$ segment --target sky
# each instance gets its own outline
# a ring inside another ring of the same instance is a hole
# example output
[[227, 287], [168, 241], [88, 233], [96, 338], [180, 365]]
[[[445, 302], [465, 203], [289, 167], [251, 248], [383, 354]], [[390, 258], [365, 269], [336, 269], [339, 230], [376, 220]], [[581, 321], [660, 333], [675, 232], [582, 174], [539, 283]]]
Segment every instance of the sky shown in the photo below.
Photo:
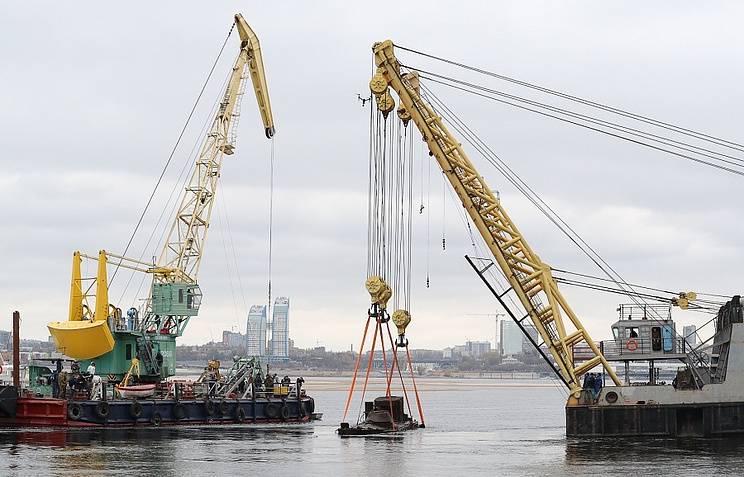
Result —
[[[744, 40], [742, 3], [541, 1], [441, 2], [434, 1], [376, 2], [372, 10], [354, 2], [165, 2], [129, 2], [126, 8], [106, 2], [3, 2], [0, 6], [0, 54], [4, 64], [0, 80], [0, 186], [5, 204], [0, 246], [0, 328], [9, 329], [12, 310], [22, 311], [24, 337], [47, 339], [46, 322], [66, 320], [72, 251], [122, 253], [236, 14], [241, 11], [260, 39], [276, 125], [271, 279], [273, 296], [290, 296], [290, 336], [300, 348], [321, 345], [338, 351], [358, 346], [369, 301], [365, 290], [368, 118], [356, 95], [367, 96], [372, 65], [371, 44], [383, 39], [739, 142], [744, 100], [739, 46]], [[739, 205], [742, 178], [536, 115], [433, 86], [438, 95], [630, 282], [673, 290], [732, 294], [740, 290], [744, 237]], [[195, 344], [221, 339], [222, 330], [244, 331], [248, 306], [267, 302], [270, 142], [265, 139], [254, 97], [249, 92], [243, 101], [236, 154], [225, 159], [218, 200], [199, 277], [204, 299], [200, 315], [192, 320], [180, 343]], [[410, 341], [415, 348], [441, 348], [471, 340], [494, 340], [494, 314], [501, 311], [462, 257], [473, 250], [460, 213], [434, 165], [424, 165], [424, 176], [431, 172], [430, 186], [417, 174], [415, 195], [430, 206], [414, 220]], [[160, 230], [170, 219], [169, 195], [173, 192], [240, 46], [233, 33], [128, 253], [135, 258], [159, 254]], [[473, 153], [473, 160], [540, 258], [554, 267], [594, 274], [599, 271], [488, 164]], [[567, 288], [564, 293], [595, 339], [607, 338], [621, 297]], [[109, 297], [123, 309], [138, 303], [134, 295], [142, 278], [119, 271]], [[445, 74], [465, 73], [399, 52], [406, 63], [436, 68]], [[709, 317], [687, 312], [676, 315], [682, 324], [705, 322]], [[522, 94], [526, 92], [479, 76], [481, 83]], [[83, 271], [92, 277], [96, 265], [88, 263]]]

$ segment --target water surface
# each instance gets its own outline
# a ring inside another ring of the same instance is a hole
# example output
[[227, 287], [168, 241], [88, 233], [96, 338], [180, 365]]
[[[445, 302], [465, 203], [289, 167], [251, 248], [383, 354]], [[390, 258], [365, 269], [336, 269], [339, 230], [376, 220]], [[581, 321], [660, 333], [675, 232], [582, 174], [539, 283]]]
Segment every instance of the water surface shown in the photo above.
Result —
[[[131, 476], [153, 475], [186, 477], [212, 474], [241, 475], [270, 472], [274, 475], [374, 476], [387, 475], [613, 475], [744, 475], [744, 440], [658, 439], [607, 439], [577, 440], [565, 438], [563, 407], [566, 395], [558, 388], [544, 383], [512, 381], [428, 379], [420, 382], [427, 428], [395, 437], [369, 437], [339, 438], [335, 433], [343, 411], [345, 378], [310, 378], [308, 390], [315, 397], [317, 410], [325, 413], [323, 422], [308, 425], [251, 427], [241, 426], [179, 427], [86, 430], [6, 429], [0, 430], [0, 475], [22, 476], [98, 476], [125, 473]], [[381, 384], [377, 379], [371, 386], [368, 397], [379, 393]]]

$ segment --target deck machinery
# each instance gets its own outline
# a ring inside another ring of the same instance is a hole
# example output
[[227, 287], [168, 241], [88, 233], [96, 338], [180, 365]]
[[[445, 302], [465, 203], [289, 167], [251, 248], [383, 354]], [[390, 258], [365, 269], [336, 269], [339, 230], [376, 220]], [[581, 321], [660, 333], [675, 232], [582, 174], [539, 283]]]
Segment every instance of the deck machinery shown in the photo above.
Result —
[[[176, 339], [182, 335], [191, 318], [198, 315], [202, 294], [197, 279], [217, 193], [224, 157], [234, 154], [236, 129], [247, 79], [250, 75], [267, 139], [274, 135], [274, 123], [258, 38], [240, 14], [236, 14], [234, 26], [240, 36], [240, 49], [216, 115], [200, 149], [189, 181], [184, 191], [175, 217], [157, 263], [149, 263], [101, 251], [94, 257], [76, 251], [73, 256], [69, 320], [48, 323], [49, 331], [59, 351], [65, 355], [81, 361], [83, 368], [95, 359], [97, 373], [119, 380], [126, 374], [133, 358], [138, 358], [142, 368], [141, 380], [156, 382], [173, 375], [175, 371]], [[113, 258], [117, 266], [153, 275], [149, 298], [141, 309], [131, 308], [126, 313], [108, 302], [107, 264]], [[81, 274], [81, 262], [84, 258], [98, 261], [98, 272], [95, 281], [95, 295], [89, 294]], [[95, 307], [88, 306], [88, 300], [95, 297]]]
[[[419, 74], [414, 70], [402, 67], [396, 56], [394, 42], [387, 40], [373, 45], [374, 60], [377, 68], [369, 84], [378, 109], [385, 118], [395, 110], [404, 129], [411, 120], [421, 134], [428, 148], [491, 253], [489, 258], [466, 258], [503, 307], [522, 330], [528, 325], [538, 331], [540, 344], [525, 331], [525, 337], [530, 340], [569, 391], [566, 407], [567, 434], [571, 436], [622, 435], [714, 435], [744, 432], [744, 348], [744, 328], [740, 298], [736, 296], [720, 310], [712, 348], [708, 354], [692, 348], [677, 336], [673, 322], [667, 317], [652, 315], [638, 317], [635, 311], [613, 325], [614, 339], [601, 344], [594, 341], [560, 290], [550, 267], [538, 257], [469, 158], [466, 152], [422, 93]], [[649, 380], [643, 385], [620, 379], [610, 361], [628, 364], [634, 361], [649, 361]], [[671, 360], [682, 366], [673, 384], [664, 384], [655, 380], [654, 361]], [[499, 269], [510, 285], [504, 292], [490, 282], [486, 272], [492, 267]], [[684, 309], [695, 297], [695, 293], [682, 293], [670, 301]], [[521, 309], [508, 305], [503, 298], [508, 294], [516, 295]], [[398, 111], [391, 90], [398, 96]]]

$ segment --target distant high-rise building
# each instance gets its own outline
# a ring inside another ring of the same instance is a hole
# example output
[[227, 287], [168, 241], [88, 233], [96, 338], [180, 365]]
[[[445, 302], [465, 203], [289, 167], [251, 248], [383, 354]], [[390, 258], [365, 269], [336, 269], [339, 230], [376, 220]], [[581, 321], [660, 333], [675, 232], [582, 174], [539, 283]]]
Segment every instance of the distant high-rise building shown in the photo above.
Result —
[[[523, 333], [522, 338], [522, 353], [531, 353], [536, 352], [534, 346], [527, 337]], [[526, 324], [524, 327], [527, 334], [531, 337], [534, 342], [539, 343], [538, 337], [539, 335], [538, 330], [532, 325]]]
[[267, 318], [265, 305], [253, 305], [250, 309], [247, 320], [246, 339], [246, 351], [249, 356], [266, 356], [266, 350]]
[[272, 320], [271, 347], [271, 355], [276, 358], [289, 358], [289, 331], [288, 327], [289, 307], [289, 299], [286, 297], [277, 297], [274, 303]]
[[245, 336], [240, 333], [225, 330], [223, 333], [223, 338], [222, 343], [226, 346], [234, 348], [245, 347], [246, 343], [245, 340]]
[[491, 350], [491, 345], [490, 341], [466, 341], [466, 347], [468, 348], [469, 356], [474, 357], [480, 357], [481, 355], [489, 353]]
[[509, 356], [522, 353], [523, 335], [518, 325], [513, 320], [500, 320], [500, 336], [499, 351], [502, 356]]
[[698, 343], [696, 329], [696, 325], [687, 325], [683, 327], [683, 335], [687, 343], [691, 347], [696, 347]]

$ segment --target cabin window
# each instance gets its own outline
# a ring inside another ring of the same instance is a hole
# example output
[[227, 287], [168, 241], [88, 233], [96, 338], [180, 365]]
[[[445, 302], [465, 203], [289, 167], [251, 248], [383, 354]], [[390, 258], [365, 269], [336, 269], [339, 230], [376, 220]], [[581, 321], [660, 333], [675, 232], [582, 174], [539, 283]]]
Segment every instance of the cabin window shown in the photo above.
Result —
[[125, 347], [125, 359], [127, 360], [131, 360], [132, 358], [132, 345], [130, 344], [126, 344]]
[[638, 338], [638, 327], [626, 327], [625, 330], [625, 337], [626, 339], [633, 338]]
[[190, 289], [189, 288], [189, 292], [187, 295], [187, 309], [191, 309], [193, 306], [193, 294], [192, 294]]
[[183, 303], [183, 294], [184, 290], [183, 289], [179, 289], [179, 303]]
[[613, 338], [617, 340], [619, 337], [619, 329], [616, 327], [612, 327]]

